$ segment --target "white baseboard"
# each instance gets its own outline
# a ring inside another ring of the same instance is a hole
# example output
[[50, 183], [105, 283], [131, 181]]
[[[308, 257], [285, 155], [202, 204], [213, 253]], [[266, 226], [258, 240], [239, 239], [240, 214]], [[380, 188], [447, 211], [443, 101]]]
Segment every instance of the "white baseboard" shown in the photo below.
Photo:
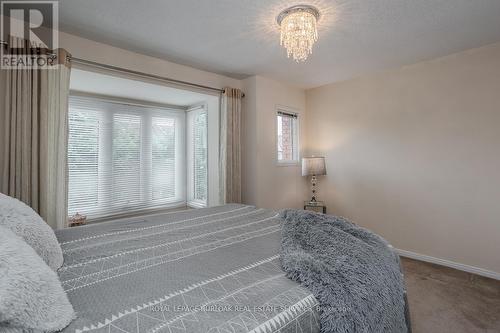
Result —
[[400, 256], [418, 260], [436, 264], [475, 274], [493, 279], [500, 280], [500, 273], [495, 272], [476, 267], [463, 264], [443, 259], [437, 258], [400, 249], [394, 248], [394, 249]]

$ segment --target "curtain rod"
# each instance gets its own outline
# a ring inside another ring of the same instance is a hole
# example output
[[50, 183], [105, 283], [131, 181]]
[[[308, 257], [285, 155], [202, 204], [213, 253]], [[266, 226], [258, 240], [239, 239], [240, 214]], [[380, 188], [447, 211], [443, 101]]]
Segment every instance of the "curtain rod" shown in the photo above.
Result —
[[[80, 64], [87, 65], [94, 67], [102, 68], [118, 72], [122, 72], [130, 74], [137, 76], [144, 77], [176, 84], [180, 85], [193, 87], [224, 93], [225, 89], [216, 88], [199, 84], [189, 82], [170, 78], [165, 77], [157, 75], [132, 70], [125, 68], [99, 63], [75, 57], [70, 57], [71, 62]], [[245, 97], [244, 93], [242, 93], [242, 97]]]
[[291, 117], [296, 118], [298, 118], [298, 114], [297, 113], [293, 113], [281, 111], [277, 111], [277, 114]]
[[[180, 80], [173, 79], [165, 77], [147, 73], [132, 70], [124, 68], [95, 62], [79, 58], [73, 57], [69, 57], [69, 60], [75, 63], [97, 67], [106, 69], [118, 72], [123, 72], [134, 75], [144, 77], [176, 84], [186, 86], [194, 87], [207, 90], [215, 91], [220, 93], [224, 93], [226, 89], [217, 88], [189, 82]], [[1, 44], [8, 47], [8, 43], [2, 40], [0, 43]], [[51, 53], [47, 55], [54, 55], [55, 57], [56, 53]], [[246, 97], [244, 93], [242, 93], [242, 97]]]
[[[53, 51], [55, 50], [45, 49], [47, 52], [45, 54], [50, 57], [57, 57], [57, 54]], [[4, 46], [8, 48], [9, 46], [8, 42], [6, 42], [2, 40], [0, 40], [0, 45]]]

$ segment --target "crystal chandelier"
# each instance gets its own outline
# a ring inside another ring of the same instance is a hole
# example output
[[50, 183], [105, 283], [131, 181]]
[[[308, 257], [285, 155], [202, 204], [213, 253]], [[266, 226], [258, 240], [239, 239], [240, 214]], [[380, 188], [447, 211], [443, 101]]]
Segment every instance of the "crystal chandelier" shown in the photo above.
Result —
[[305, 61], [310, 53], [311, 55], [314, 43], [318, 40], [317, 26], [317, 22], [320, 16], [319, 12], [315, 7], [307, 5], [298, 5], [289, 8], [281, 12], [277, 17], [277, 21], [280, 26], [281, 30], [280, 44], [286, 48], [288, 57], [292, 56], [294, 60], [298, 62]]

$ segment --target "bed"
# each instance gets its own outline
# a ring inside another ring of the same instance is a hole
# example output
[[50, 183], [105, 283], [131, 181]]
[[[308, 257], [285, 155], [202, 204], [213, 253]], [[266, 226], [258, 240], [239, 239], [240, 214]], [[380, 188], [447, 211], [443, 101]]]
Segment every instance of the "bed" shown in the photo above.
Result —
[[281, 237], [280, 221], [277, 212], [244, 205], [231, 204], [223, 206], [130, 218], [60, 230], [56, 234], [64, 254], [64, 265], [58, 272], [63, 287], [77, 314], [77, 318], [62, 332], [142, 332], [297, 332], [310, 333], [319, 332], [318, 302], [309, 291], [287, 278], [281, 268], [278, 255]]

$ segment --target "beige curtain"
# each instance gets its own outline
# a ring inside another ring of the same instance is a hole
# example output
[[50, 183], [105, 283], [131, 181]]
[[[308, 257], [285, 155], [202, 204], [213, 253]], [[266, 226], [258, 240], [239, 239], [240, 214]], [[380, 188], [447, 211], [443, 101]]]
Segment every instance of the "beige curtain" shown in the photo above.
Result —
[[[50, 68], [30, 68], [22, 65], [17, 68], [0, 68], [1, 103], [0, 108], [0, 191], [5, 194], [17, 198], [30, 206], [41, 215], [44, 220], [54, 228], [64, 228], [67, 222], [67, 189], [67, 117], [70, 69], [67, 53], [63, 50], [58, 50], [57, 58], [52, 61], [47, 57], [51, 64]], [[45, 54], [46, 50], [33, 48], [26, 42], [17, 38], [10, 38], [9, 46], [24, 47], [35, 55]]]
[[241, 151], [240, 134], [241, 106], [242, 92], [238, 89], [226, 88], [223, 95], [221, 108], [220, 147], [220, 170], [221, 174], [220, 178], [221, 182], [220, 190], [223, 203], [241, 203]]

